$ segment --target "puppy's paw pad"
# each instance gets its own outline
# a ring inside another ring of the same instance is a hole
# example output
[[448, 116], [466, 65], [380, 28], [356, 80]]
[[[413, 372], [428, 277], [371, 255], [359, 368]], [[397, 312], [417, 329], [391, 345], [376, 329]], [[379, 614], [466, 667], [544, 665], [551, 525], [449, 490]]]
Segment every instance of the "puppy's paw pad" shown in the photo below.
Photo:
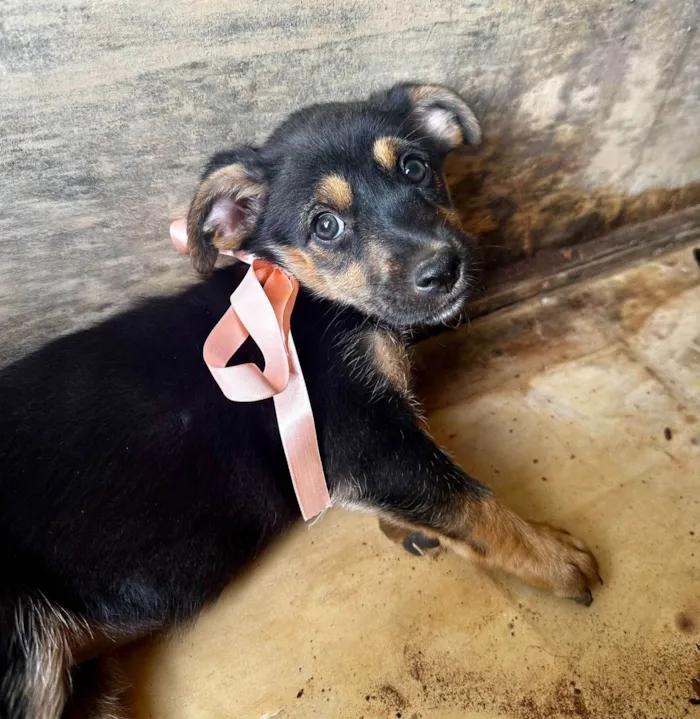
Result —
[[419, 557], [428, 556], [433, 558], [437, 556], [441, 550], [441, 546], [439, 540], [433, 537], [429, 537], [421, 532], [417, 532], [407, 535], [402, 542], [402, 545], [407, 552]]

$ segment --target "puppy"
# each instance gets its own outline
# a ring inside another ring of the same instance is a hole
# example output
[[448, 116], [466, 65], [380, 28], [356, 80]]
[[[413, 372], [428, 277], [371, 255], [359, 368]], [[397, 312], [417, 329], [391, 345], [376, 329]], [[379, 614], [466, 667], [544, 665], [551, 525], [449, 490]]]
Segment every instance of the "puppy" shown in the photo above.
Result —
[[[57, 719], [65, 710], [91, 717], [118, 716], [119, 685], [100, 652], [191, 619], [276, 537], [300, 517], [271, 401], [239, 404], [226, 400], [202, 361], [203, 341], [225, 310], [246, 269], [242, 264], [213, 272], [219, 250], [243, 250], [281, 266], [297, 278], [302, 286], [291, 324], [312, 403], [329, 491], [336, 506], [376, 513], [391, 536], [410, 548], [442, 545], [475, 562], [512, 573], [524, 581], [587, 605], [592, 601], [590, 587], [599, 580], [597, 563], [583, 542], [545, 524], [528, 522], [502, 505], [487, 487], [465, 473], [433, 442], [417, 419], [405, 342], [405, 330], [450, 320], [461, 312], [472, 282], [472, 254], [449, 197], [441, 166], [447, 153], [462, 143], [478, 144], [481, 133], [474, 115], [459, 96], [443, 87], [403, 84], [361, 102], [313, 106], [290, 116], [261, 148], [244, 147], [216, 155], [208, 165], [190, 207], [187, 221], [190, 255], [206, 280], [179, 295], [150, 300], [93, 328], [59, 339], [2, 371], [0, 378], [0, 547], [4, 566], [0, 580], [0, 716], [9, 719]], [[262, 362], [257, 348], [249, 341], [241, 348], [236, 361]]]

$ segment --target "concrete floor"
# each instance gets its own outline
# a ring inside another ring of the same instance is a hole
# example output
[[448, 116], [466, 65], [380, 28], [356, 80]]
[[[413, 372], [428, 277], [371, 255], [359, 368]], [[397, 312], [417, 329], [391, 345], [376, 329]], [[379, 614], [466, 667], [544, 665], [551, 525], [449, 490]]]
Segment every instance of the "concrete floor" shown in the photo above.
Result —
[[492, 485], [504, 501], [528, 517], [549, 520], [585, 538], [596, 551], [605, 581], [590, 609], [547, 596], [506, 578], [489, 575], [450, 554], [434, 560], [412, 558], [379, 533], [374, 518], [333, 511], [313, 528], [297, 527], [185, 634], [131, 652], [140, 719], [305, 719], [309, 717], [435, 719], [510, 717], [514, 719], [700, 717], [700, 706], [691, 705], [691, 677], [700, 673], [700, 272], [689, 250], [507, 310], [424, 344], [418, 352], [419, 384], [433, 434], [468, 471]]

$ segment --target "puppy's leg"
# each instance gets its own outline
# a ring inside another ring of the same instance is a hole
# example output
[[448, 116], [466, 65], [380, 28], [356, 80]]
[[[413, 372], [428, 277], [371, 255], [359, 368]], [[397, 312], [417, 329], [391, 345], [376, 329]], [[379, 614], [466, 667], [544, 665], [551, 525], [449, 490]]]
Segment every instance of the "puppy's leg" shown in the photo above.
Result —
[[417, 529], [425, 536], [433, 536], [445, 547], [470, 560], [489, 568], [506, 571], [529, 584], [552, 592], [558, 596], [572, 599], [586, 606], [592, 603], [591, 587], [601, 581], [596, 560], [584, 542], [565, 531], [540, 522], [528, 522], [492, 497], [476, 499], [467, 495], [446, 511], [440, 509], [432, 516], [426, 516], [419, 522], [414, 515], [408, 520], [401, 508], [383, 510], [382, 514], [390, 521], [406, 527], [408, 531]]
[[488, 488], [461, 470], [415, 423], [407, 413], [393, 411], [391, 415], [375, 410], [372, 422], [366, 424], [357, 446], [349, 445], [342, 459], [333, 466], [339, 477], [333, 492], [334, 502], [352, 508], [376, 511], [383, 521], [410, 533], [420, 532], [468, 559], [490, 568], [503, 570], [530, 584], [588, 605], [592, 600], [590, 588], [600, 581], [596, 560], [584, 542], [563, 531], [543, 523], [527, 521], [500, 503]]

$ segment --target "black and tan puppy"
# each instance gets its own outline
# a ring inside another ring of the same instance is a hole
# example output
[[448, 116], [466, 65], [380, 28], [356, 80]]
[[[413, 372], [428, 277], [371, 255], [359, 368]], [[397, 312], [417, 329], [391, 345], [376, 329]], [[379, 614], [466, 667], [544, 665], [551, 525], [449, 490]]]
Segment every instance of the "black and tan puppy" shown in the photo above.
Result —
[[[303, 285], [291, 322], [314, 410], [321, 453], [334, 505], [372, 511], [400, 537], [413, 534], [417, 545], [432, 539], [485, 566], [502, 569], [560, 596], [591, 603], [590, 587], [599, 579], [595, 560], [582, 541], [547, 525], [526, 521], [500, 504], [489, 489], [457, 467], [416, 422], [403, 330], [447, 320], [460, 313], [471, 285], [469, 241], [451, 208], [442, 170], [443, 157], [459, 144], [480, 142], [479, 123], [462, 99], [445, 88], [402, 85], [360, 103], [315, 106], [292, 115], [260, 149], [242, 148], [212, 158], [188, 212], [188, 233], [193, 263], [209, 278], [178, 296], [150, 300], [96, 327], [60, 339], [2, 371], [0, 378], [0, 715], [5, 719], [57, 719], [66, 708], [94, 717], [118, 714], [114, 692], [90, 696], [94, 683], [115, 689], [98, 652], [191, 618], [216, 597], [239, 570], [300, 516], [270, 402], [238, 404], [226, 400], [202, 361], [202, 343], [225, 309], [245, 269], [241, 264], [212, 273], [218, 249], [245, 249], [289, 269]], [[237, 360], [256, 361], [257, 349], [246, 343]]]

